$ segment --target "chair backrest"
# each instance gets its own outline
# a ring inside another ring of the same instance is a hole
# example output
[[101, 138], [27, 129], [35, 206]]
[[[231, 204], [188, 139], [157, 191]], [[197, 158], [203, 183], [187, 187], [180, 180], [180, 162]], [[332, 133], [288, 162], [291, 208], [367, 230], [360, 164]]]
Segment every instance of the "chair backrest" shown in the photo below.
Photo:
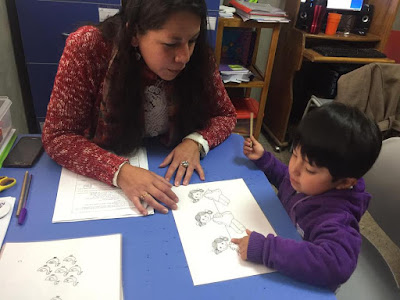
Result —
[[377, 160], [371, 169], [364, 177], [366, 184], [366, 189], [372, 196], [372, 197], [368, 210], [369, 212], [378, 224], [398, 247], [400, 247], [400, 137], [394, 137], [383, 141], [381, 152]]
[[400, 64], [372, 63], [363, 66], [351, 72], [345, 74], [340, 77], [337, 83], [337, 94], [335, 100], [351, 106], [357, 107], [377, 123], [381, 131], [393, 129], [400, 133], [400, 113], [398, 109], [400, 101]]

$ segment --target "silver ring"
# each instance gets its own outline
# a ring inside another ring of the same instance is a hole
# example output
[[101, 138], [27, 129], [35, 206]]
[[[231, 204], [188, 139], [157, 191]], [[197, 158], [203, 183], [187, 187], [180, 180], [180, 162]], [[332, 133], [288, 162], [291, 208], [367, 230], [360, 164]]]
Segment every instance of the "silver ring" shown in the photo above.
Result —
[[185, 168], [188, 168], [189, 164], [190, 163], [186, 160], [185, 160], [181, 162], [181, 166]]

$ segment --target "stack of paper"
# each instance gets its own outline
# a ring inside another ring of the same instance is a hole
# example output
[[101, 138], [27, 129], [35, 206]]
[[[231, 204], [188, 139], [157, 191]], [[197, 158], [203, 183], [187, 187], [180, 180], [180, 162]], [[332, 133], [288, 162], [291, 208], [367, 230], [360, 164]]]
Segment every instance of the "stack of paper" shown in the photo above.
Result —
[[[63, 168], [61, 174], [57, 195], [53, 218], [53, 223], [62, 222], [72, 222], [88, 220], [133, 217], [142, 216], [133, 203], [129, 200], [121, 189], [113, 187], [101, 182], [75, 173], [67, 169]], [[146, 149], [142, 147], [133, 156], [129, 158], [129, 163], [134, 166], [146, 169], [148, 169], [148, 162]], [[143, 203], [149, 214], [154, 214], [154, 209], [145, 203]]]
[[233, 18], [233, 13], [237, 10], [233, 7], [229, 7], [224, 5], [220, 5], [219, 8], [219, 15], [220, 17], [229, 18]]
[[231, 82], [239, 83], [244, 82], [248, 82], [252, 79], [253, 75], [251, 71], [241, 65], [235, 64], [220, 64], [219, 69], [222, 79], [224, 83]]
[[236, 13], [245, 21], [250, 20], [254, 20], [260, 22], [278, 22], [285, 23], [289, 22], [288, 16], [285, 11], [284, 11], [279, 8], [274, 7], [269, 4], [261, 3], [253, 3], [242, 0], [231, 0], [230, 4], [236, 8]]
[[0, 260], [0, 287], [1, 299], [8, 299], [21, 300], [32, 299], [65, 300], [69, 299], [80, 300], [94, 299], [99, 300], [123, 300], [122, 285], [122, 238], [120, 234], [113, 235], [62, 240], [36, 242], [12, 243], [5, 244]]

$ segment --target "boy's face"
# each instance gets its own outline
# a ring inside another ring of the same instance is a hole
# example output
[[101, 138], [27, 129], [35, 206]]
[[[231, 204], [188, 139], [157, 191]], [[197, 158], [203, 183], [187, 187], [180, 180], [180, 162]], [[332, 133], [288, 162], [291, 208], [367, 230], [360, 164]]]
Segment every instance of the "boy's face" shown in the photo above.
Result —
[[324, 167], [319, 167], [312, 165], [308, 162], [307, 158], [303, 159], [301, 153], [301, 148], [297, 147], [293, 152], [289, 162], [289, 172], [291, 184], [294, 189], [298, 192], [313, 196], [316, 195], [321, 194], [329, 190], [334, 189], [338, 186], [340, 182], [332, 182], [332, 177], [328, 169]]

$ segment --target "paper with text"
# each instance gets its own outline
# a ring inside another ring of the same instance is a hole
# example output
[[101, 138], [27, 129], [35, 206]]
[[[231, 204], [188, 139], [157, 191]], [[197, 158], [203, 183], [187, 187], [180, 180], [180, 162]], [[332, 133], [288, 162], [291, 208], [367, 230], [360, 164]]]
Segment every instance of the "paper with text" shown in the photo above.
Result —
[[[101, 182], [75, 173], [63, 168], [61, 174], [53, 217], [52, 223], [63, 222], [70, 222], [99, 219], [106, 219], [142, 216], [131, 201], [127, 198], [121, 189], [113, 187]], [[145, 148], [140, 148], [135, 155], [128, 160], [131, 165], [143, 168], [148, 169], [147, 153]], [[148, 205], [147, 210], [149, 214], [154, 214], [154, 209]]]
[[266, 273], [274, 271], [264, 266], [241, 260], [237, 252], [237, 246], [230, 242], [231, 238], [239, 238], [246, 235], [245, 228], [267, 235], [271, 233], [276, 236], [275, 232], [246, 185], [242, 178], [233, 180], [220, 181], [176, 187], [172, 188], [179, 198], [178, 209], [173, 211], [173, 213], [185, 254], [194, 285], [205, 284]]
[[79, 300], [95, 299], [100, 300], [118, 300], [123, 299], [122, 293], [122, 272], [121, 268], [122, 258], [122, 237], [119, 233], [114, 235], [38, 242], [10, 243], [5, 244], [0, 260], [0, 293], [2, 299], [24, 300], [31, 299], [66, 300], [70, 299]]

